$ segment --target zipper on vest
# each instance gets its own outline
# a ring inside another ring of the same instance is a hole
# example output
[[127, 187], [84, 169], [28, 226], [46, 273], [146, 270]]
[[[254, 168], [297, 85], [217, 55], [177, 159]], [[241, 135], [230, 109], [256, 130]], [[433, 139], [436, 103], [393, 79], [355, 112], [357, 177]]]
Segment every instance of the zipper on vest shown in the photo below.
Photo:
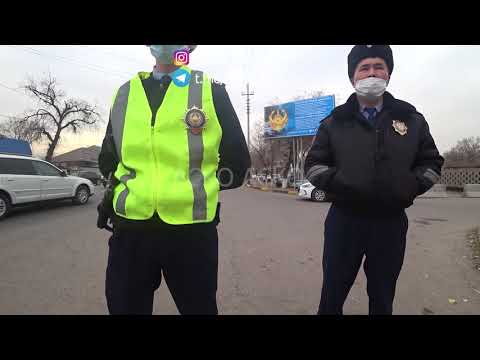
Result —
[[[154, 139], [154, 126], [152, 123], [151, 131], [151, 135], [152, 153], [154, 158], [155, 170], [154, 174], [155, 178], [153, 179], [152, 184], [155, 184], [155, 181], [157, 177], [157, 161], [155, 156]], [[157, 201], [156, 186], [153, 186], [154, 207], [154, 214], [153, 214], [155, 217], [155, 213], [157, 210]]]

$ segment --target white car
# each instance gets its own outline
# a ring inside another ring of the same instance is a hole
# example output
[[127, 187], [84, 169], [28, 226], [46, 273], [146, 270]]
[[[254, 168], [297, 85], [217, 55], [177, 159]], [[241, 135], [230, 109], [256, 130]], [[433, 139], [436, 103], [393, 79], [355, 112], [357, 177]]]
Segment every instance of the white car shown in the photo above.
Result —
[[26, 156], [8, 155], [0, 154], [0, 220], [6, 217], [12, 208], [17, 206], [30, 204], [42, 201], [65, 199], [72, 199], [75, 204], [82, 205], [87, 203], [90, 196], [94, 195], [95, 188], [90, 180], [73, 176], [69, 176], [63, 171], [46, 161]]
[[328, 201], [328, 198], [327, 193], [319, 189], [318, 189], [309, 182], [307, 180], [306, 182], [301, 185], [300, 185], [299, 189], [298, 196], [299, 197], [303, 199], [307, 199], [319, 202], [323, 202]]

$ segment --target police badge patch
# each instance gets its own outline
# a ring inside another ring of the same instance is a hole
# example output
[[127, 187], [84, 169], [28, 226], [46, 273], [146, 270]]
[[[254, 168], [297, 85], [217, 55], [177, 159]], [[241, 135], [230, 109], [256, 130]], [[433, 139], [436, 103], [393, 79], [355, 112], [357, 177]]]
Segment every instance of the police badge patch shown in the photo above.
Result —
[[192, 134], [196, 135], [200, 134], [205, 127], [207, 120], [206, 114], [203, 110], [194, 106], [186, 112], [185, 116], [184, 121], [187, 126], [187, 128]]
[[404, 122], [397, 120], [393, 120], [392, 126], [396, 132], [402, 136], [406, 135], [408, 130], [408, 128]]

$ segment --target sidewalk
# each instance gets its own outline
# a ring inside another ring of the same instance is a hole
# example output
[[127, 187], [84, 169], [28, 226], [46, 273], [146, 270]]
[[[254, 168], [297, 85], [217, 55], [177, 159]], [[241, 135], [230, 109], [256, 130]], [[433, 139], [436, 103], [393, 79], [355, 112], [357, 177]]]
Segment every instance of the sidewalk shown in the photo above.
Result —
[[[296, 191], [292, 188], [287, 188], [285, 189], [272, 187], [270, 184], [263, 184], [265, 185], [258, 184], [250, 185], [246, 184], [245, 187], [249, 188], [263, 191], [268, 192], [282, 193], [292, 195], [297, 195], [298, 193], [298, 188]], [[464, 198], [463, 192], [447, 190], [447, 198]], [[424, 198], [428, 199], [428, 196]]]
[[247, 185], [249, 184], [245, 185], [247, 188], [255, 189], [263, 191], [270, 192], [282, 193], [292, 195], [296, 195], [298, 194], [298, 190], [295, 191], [293, 188], [287, 188], [285, 189], [272, 187], [271, 185]]

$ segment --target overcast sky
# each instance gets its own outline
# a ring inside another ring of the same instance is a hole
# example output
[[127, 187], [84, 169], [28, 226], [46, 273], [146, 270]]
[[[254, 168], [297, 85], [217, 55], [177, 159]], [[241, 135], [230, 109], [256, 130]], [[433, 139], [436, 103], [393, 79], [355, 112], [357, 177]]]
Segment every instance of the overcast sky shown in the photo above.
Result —
[[[352, 46], [312, 46], [280, 45], [276, 46], [222, 45], [200, 45], [191, 56], [189, 67], [204, 71], [217, 80], [225, 83], [230, 97], [240, 119], [245, 133], [247, 128], [245, 97], [241, 96], [248, 81], [255, 94], [252, 99], [251, 130], [253, 121], [260, 121], [263, 116], [263, 108], [275, 98], [286, 101], [297, 95], [316, 90], [322, 90], [329, 94], [337, 95], [337, 105], [344, 103], [353, 90], [347, 75], [347, 56]], [[461, 138], [480, 135], [480, 46], [393, 46], [393, 51], [395, 66], [388, 89], [395, 97], [410, 102], [426, 117], [439, 150], [444, 153]], [[97, 46], [82, 45], [72, 46], [63, 45], [53, 46], [16, 46], [1, 45], [0, 50], [0, 122], [5, 120], [5, 116], [20, 114], [34, 104], [28, 97], [3, 87], [18, 88], [28, 75], [38, 79], [50, 72], [56, 77], [62, 89], [66, 91], [67, 96], [87, 100], [100, 106], [106, 119], [113, 91], [140, 71], [150, 71], [155, 63], [148, 48], [142, 45], [117, 46], [113, 45]], [[55, 155], [83, 146], [101, 145], [107, 123], [100, 130], [79, 135], [67, 135]], [[44, 156], [45, 147], [37, 146], [34, 153]]]

